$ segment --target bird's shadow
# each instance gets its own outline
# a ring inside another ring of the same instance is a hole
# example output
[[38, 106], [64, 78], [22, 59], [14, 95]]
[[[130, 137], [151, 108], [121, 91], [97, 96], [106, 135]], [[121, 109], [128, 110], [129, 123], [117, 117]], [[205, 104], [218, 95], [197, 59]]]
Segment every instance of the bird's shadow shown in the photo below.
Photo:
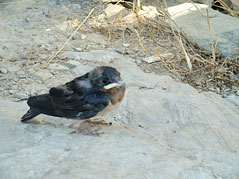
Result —
[[70, 128], [75, 129], [72, 131], [68, 133], [71, 135], [76, 134], [80, 134], [94, 136], [98, 136], [98, 137], [106, 133], [104, 131], [105, 127], [113, 125], [112, 124], [112, 122], [108, 123], [107, 124], [104, 120], [94, 121], [88, 120], [73, 122], [66, 123], [58, 122], [54, 120], [51, 120], [51, 121], [34, 118], [35, 119], [30, 120], [26, 122], [25, 123], [37, 125], [47, 125], [55, 127], [63, 126], [62, 127]]

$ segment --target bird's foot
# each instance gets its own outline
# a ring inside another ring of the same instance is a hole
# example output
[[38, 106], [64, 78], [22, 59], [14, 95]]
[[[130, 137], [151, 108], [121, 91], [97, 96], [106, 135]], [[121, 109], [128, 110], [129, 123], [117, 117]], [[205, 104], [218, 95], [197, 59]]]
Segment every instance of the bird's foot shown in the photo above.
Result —
[[69, 126], [75, 129], [76, 130], [69, 133], [70, 134], [80, 133], [84, 135], [99, 136], [105, 133], [101, 131], [102, 129], [101, 125], [107, 126], [111, 126], [112, 125], [111, 121], [110, 123], [106, 123], [104, 120], [94, 121], [90, 120], [86, 120], [80, 123], [75, 123]]
[[111, 126], [112, 124], [112, 122], [106, 123], [108, 122], [106, 122], [102, 119], [100, 120], [95, 120], [97, 121], [91, 120], [86, 120], [86, 122], [87, 122], [94, 125], [102, 125]]
[[45, 124], [47, 123], [43, 120], [34, 118], [34, 119], [29, 120], [24, 123], [38, 124]]

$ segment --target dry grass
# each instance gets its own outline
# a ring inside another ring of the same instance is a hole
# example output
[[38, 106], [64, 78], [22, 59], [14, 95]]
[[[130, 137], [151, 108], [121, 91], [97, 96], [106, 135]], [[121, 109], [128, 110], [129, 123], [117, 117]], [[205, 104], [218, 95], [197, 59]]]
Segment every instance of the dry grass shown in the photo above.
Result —
[[[136, 24], [128, 23], [123, 20], [122, 14], [117, 18], [111, 19], [110, 21], [106, 21], [105, 27], [96, 29], [107, 35], [112, 43], [123, 40], [130, 44], [134, 44], [132, 48], [134, 48], [138, 43], [141, 51], [151, 56], [157, 56], [161, 60], [152, 64], [143, 63], [141, 66], [144, 70], [144, 67], [150, 68], [151, 71], [159, 73], [162, 68], [173, 74], [179, 74], [182, 81], [186, 82], [197, 88], [199, 88], [205, 91], [209, 90], [221, 93], [225, 91], [230, 91], [231, 86], [239, 87], [239, 81], [238, 77], [239, 73], [239, 64], [238, 59], [234, 61], [229, 61], [224, 57], [219, 54], [216, 50], [217, 43], [212, 43], [212, 51], [210, 52], [201, 49], [194, 44], [181, 32], [174, 29], [174, 23], [167, 11], [167, 5], [166, 0], [164, 0], [164, 5], [158, 0], [151, 1], [153, 6], [156, 6], [160, 13], [158, 18], [154, 19], [150, 19], [144, 18], [138, 14], [139, 12], [139, 4], [134, 0], [133, 11], [136, 19]], [[82, 25], [87, 25], [88, 20], [93, 17], [97, 18], [104, 10], [104, 4], [92, 9], [84, 20], [79, 25], [69, 38], [55, 54], [51, 57], [47, 63], [47, 65], [62, 51], [69, 42], [74, 34], [81, 29]], [[238, 14], [225, 5], [224, 7], [233, 17], [238, 17]], [[212, 34], [209, 19], [207, 15], [209, 33]], [[173, 58], [168, 58], [163, 55], [168, 53], [173, 55]], [[198, 9], [199, 13], [203, 14], [191, 0], [185, 0], [185, 2], [189, 1]]]
[[[239, 12], [237, 12], [233, 10], [229, 7], [228, 6], [223, 0], [217, 0], [213, 2], [213, 6], [217, 7], [218, 8], [223, 9], [225, 12], [234, 17], [239, 17]], [[221, 6], [217, 5], [218, 2], [219, 4], [220, 2]]]
[[[143, 51], [152, 56], [157, 56], [160, 58], [160, 62], [155, 62], [151, 67], [152, 71], [157, 73], [157, 69], [153, 68], [155, 66], [162, 66], [172, 73], [180, 74], [181, 78], [184, 82], [190, 83], [191, 85], [204, 91], [214, 91], [218, 93], [229, 92], [232, 86], [239, 87], [239, 82], [238, 78], [239, 72], [238, 68], [239, 66], [237, 59], [233, 62], [228, 60], [216, 51], [216, 47], [217, 43], [214, 44], [212, 39], [212, 51], [210, 52], [201, 49], [194, 44], [190, 42], [190, 40], [185, 37], [183, 33], [176, 31], [173, 27], [173, 21], [164, 7], [167, 6], [166, 1], [164, 0], [165, 5], [163, 7], [160, 1], [156, 0], [158, 4], [154, 3], [161, 12], [161, 17], [154, 19], [149, 19], [143, 18], [134, 11], [137, 21], [137, 25], [127, 24], [119, 17], [108, 23], [117, 26], [127, 26], [123, 34], [124, 39], [127, 39], [128, 43], [135, 44], [139, 44]], [[111, 36], [115, 40], [123, 37], [117, 28], [111, 28], [107, 26], [108, 29], [104, 29], [104, 32]], [[161, 56], [162, 53], [170, 53], [174, 54], [174, 59], [168, 59]], [[207, 16], [209, 33], [212, 35], [210, 22]], [[232, 14], [236, 17], [234, 11]], [[143, 65], [151, 66], [149, 65], [145, 63]]]

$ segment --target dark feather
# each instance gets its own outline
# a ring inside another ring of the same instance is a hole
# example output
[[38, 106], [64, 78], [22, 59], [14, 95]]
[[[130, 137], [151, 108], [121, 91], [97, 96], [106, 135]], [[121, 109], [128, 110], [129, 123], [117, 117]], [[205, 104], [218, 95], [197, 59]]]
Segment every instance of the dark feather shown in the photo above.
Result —
[[23, 115], [22, 119], [21, 117], [21, 122], [25, 122], [35, 117], [40, 114], [39, 112], [33, 109], [29, 109], [25, 115]]
[[92, 117], [96, 115], [104, 109], [110, 104], [111, 99], [108, 93], [104, 91], [104, 86], [113, 83], [117, 82], [121, 80], [120, 74], [115, 68], [109, 67], [104, 66], [102, 67], [97, 67], [92, 71], [65, 84], [57, 87], [54, 87], [49, 90], [49, 94], [45, 94], [37, 96], [30, 97], [27, 102], [31, 109], [22, 117], [22, 122], [29, 120], [34, 117], [42, 113], [43, 114], [59, 117], [64, 117], [72, 119], [87, 119]]

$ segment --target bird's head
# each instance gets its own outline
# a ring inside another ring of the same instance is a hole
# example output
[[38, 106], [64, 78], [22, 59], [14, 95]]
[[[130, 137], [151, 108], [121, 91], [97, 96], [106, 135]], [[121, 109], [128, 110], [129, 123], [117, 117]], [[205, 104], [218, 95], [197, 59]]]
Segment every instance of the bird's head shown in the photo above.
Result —
[[102, 67], [97, 67], [92, 71], [89, 74], [89, 78], [90, 76], [92, 86], [100, 90], [101, 91], [110, 91], [117, 88], [124, 87], [125, 85], [125, 84], [122, 80], [120, 74], [115, 68], [107, 66], [100, 66]]

